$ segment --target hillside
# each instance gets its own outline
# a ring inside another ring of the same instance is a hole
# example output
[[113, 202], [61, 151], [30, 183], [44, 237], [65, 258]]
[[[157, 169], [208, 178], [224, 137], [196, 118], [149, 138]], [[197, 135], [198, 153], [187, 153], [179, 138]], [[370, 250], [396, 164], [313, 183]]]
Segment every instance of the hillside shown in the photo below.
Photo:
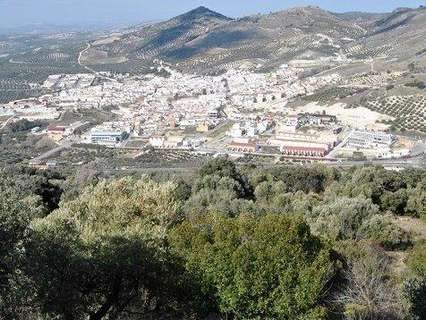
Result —
[[426, 8], [420, 8], [418, 9], [400, 9], [395, 11], [384, 19], [377, 21], [373, 33], [367, 40], [367, 46], [375, 46], [380, 45], [389, 47], [388, 55], [401, 59], [409, 57], [417, 57], [424, 56], [426, 52], [426, 47], [425, 43], [426, 37]]
[[366, 34], [367, 30], [354, 22], [343, 19], [333, 14], [316, 7], [293, 8], [285, 11], [264, 15], [258, 15], [234, 20], [203, 7], [194, 10], [165, 22], [142, 27], [134, 31], [113, 39], [110, 43], [104, 41], [99, 45], [94, 44], [86, 56], [86, 63], [103, 63], [100, 57], [104, 57], [106, 61], [113, 57], [139, 64], [145, 64], [154, 59], [158, 58], [173, 62], [179, 62], [182, 68], [199, 70], [225, 68], [230, 65], [247, 61], [254, 63], [276, 65], [292, 59], [324, 57], [337, 54], [344, 43], [344, 39], [358, 39]]
[[204, 7], [200, 7], [165, 22], [164, 22], [137, 27], [131, 32], [94, 42], [93, 48], [88, 51], [84, 58], [87, 64], [91, 64], [94, 60], [98, 64], [110, 63], [111, 59], [119, 59], [123, 61], [131, 60], [141, 63], [165, 56], [170, 52], [185, 45], [219, 25], [230, 21], [231, 19], [210, 10]]
[[399, 9], [389, 14], [353, 12], [339, 14], [326, 11], [316, 7], [311, 6], [293, 8], [275, 13], [251, 16], [238, 19], [232, 19], [203, 7], [198, 8], [167, 21], [135, 28], [131, 31], [112, 38], [94, 42], [92, 47], [83, 57], [85, 64], [100, 65], [120, 71], [137, 72], [143, 67], [150, 66], [154, 58], [177, 64], [180, 69], [193, 72], [205, 72], [225, 70], [231, 67], [244, 65], [251, 68], [260, 66], [264, 69], [272, 68], [293, 60], [312, 60], [323, 59], [343, 61], [348, 59], [357, 60], [376, 58], [392, 58], [401, 62], [405, 62], [423, 55], [426, 51], [423, 44], [426, 36], [426, 12], [425, 8], [411, 9]]

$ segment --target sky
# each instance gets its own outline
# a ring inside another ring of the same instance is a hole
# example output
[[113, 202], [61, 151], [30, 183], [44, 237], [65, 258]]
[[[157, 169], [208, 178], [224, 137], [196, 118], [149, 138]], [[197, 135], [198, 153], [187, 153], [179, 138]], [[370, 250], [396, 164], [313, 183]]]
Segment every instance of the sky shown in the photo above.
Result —
[[265, 13], [282, 10], [296, 6], [315, 5], [328, 10], [337, 12], [354, 11], [387, 12], [399, 7], [417, 7], [421, 5], [426, 5], [426, 1], [406, 0], [354, 0], [350, 1], [342, 0], [237, 0], [116, 0], [0, 0], [0, 28], [12, 28], [29, 25], [38, 24], [69, 25], [88, 25], [101, 24], [105, 25], [132, 24], [150, 21], [163, 20], [185, 12], [202, 5], [231, 17], [239, 17], [259, 13]]

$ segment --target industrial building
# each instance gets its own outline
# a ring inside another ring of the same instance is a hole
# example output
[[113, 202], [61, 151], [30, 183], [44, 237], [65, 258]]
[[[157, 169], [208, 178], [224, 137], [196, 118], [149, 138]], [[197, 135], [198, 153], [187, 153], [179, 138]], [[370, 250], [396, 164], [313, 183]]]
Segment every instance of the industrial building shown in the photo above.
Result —
[[260, 149], [256, 141], [251, 139], [235, 139], [237, 140], [234, 140], [228, 145], [227, 150], [235, 152], [252, 153], [256, 152]]
[[128, 136], [128, 132], [124, 128], [112, 124], [106, 125], [96, 127], [91, 129], [90, 134], [90, 139], [91, 143], [109, 145], [114, 145], [119, 143], [125, 140]]
[[390, 148], [395, 141], [396, 141], [396, 137], [390, 134], [383, 132], [377, 132], [361, 130], [353, 130], [348, 137], [347, 146], [355, 148], [366, 149], [384, 148], [386, 149]]
[[303, 141], [282, 141], [280, 146], [280, 150], [282, 154], [294, 156], [315, 157], [324, 157], [329, 153], [331, 149], [329, 144], [321, 143], [315, 143]]

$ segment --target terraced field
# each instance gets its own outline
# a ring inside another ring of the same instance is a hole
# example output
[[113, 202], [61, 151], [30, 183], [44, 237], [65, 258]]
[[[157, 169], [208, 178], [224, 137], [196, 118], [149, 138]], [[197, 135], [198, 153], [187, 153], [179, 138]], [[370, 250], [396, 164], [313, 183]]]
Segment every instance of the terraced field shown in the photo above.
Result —
[[26, 98], [43, 94], [43, 89], [41, 89], [41, 85], [47, 78], [50, 74], [73, 73], [85, 72], [83, 68], [76, 64], [58, 64], [46, 62], [45, 64], [31, 63], [15, 63], [5, 62], [0, 64], [0, 103], [5, 103], [13, 100]]
[[[94, 42], [91, 51], [102, 52], [106, 60], [116, 56], [132, 61], [135, 67], [139, 64], [143, 65], [150, 62], [154, 59], [159, 59], [178, 64], [181, 70], [186, 71], [211, 73], [243, 64], [278, 66], [293, 59], [316, 59], [320, 57], [328, 57], [339, 53], [343, 43], [342, 38], [357, 39], [365, 35], [366, 30], [359, 26], [341, 19], [330, 13], [315, 7], [297, 8], [265, 15], [253, 16], [240, 19], [231, 19], [205, 8], [201, 7], [167, 21], [138, 28], [128, 33], [120, 35], [112, 42]], [[91, 54], [89, 49], [85, 57], [89, 60]], [[89, 64], [93, 65], [98, 62], [94, 60]]]
[[21, 98], [24, 98], [43, 94], [44, 90], [40, 86], [39, 84], [22, 81], [17, 81], [13, 79], [0, 79], [0, 103], [4, 103]]
[[398, 79], [404, 75], [404, 73], [398, 72], [384, 72], [382, 73], [369, 73], [357, 74], [344, 80], [344, 83], [348, 85], [365, 87], [370, 88], [375, 87], [379, 88], [387, 85]]
[[148, 153], [143, 154], [133, 160], [139, 165], [145, 167], [149, 167], [153, 165], [157, 165], [160, 163], [166, 166], [169, 165], [176, 165], [192, 163], [196, 164], [200, 164], [206, 160], [206, 155], [193, 153], [193, 152], [178, 150], [155, 150]]

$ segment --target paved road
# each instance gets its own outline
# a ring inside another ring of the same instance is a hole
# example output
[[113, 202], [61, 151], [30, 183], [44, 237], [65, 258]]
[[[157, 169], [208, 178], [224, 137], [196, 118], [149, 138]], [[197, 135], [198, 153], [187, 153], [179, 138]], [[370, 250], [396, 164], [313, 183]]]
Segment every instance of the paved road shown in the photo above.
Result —
[[396, 159], [382, 160], [360, 161], [348, 161], [329, 163], [327, 165], [338, 167], [364, 166], [365, 165], [380, 165], [386, 167], [414, 168], [419, 167], [424, 167], [424, 159], [421, 155], [421, 157], [417, 157], [406, 159]]

